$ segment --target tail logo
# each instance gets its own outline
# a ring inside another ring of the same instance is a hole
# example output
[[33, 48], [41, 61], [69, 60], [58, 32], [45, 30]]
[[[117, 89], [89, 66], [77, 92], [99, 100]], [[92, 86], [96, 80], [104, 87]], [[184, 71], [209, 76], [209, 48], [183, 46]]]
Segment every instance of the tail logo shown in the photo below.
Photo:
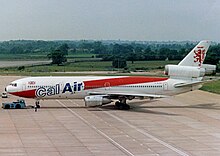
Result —
[[197, 65], [201, 66], [202, 62], [204, 61], [206, 49], [205, 51], [204, 47], [200, 46], [201, 47], [197, 47], [197, 50], [194, 50], [194, 55], [195, 53], [194, 57], [194, 61], [195, 63], [198, 62], [200, 63]]

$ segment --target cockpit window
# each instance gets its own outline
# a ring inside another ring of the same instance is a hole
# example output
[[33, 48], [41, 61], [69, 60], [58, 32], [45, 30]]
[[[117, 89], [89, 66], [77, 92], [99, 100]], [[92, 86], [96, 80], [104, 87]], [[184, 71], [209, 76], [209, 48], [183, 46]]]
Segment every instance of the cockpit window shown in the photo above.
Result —
[[17, 87], [17, 83], [12, 83], [9, 85], [16, 87]]

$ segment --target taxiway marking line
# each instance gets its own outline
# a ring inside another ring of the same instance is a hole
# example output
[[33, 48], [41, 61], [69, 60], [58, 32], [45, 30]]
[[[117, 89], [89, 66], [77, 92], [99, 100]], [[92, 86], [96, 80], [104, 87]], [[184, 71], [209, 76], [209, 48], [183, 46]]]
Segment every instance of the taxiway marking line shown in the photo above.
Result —
[[182, 151], [171, 145], [158, 138], [147, 132], [133, 125], [132, 125], [126, 121], [118, 117], [117, 116], [110, 113], [106, 111], [103, 111], [103, 109], [99, 108], [103, 112], [114, 118], [122, 123], [123, 123], [139, 132], [155, 141], [166, 147], [182, 156], [189, 156], [188, 154], [183, 151]]
[[106, 134], [93, 125], [91, 124], [81, 116], [77, 113], [69, 108], [64, 104], [60, 101], [58, 100], [56, 100], [57, 102], [69, 111], [80, 119], [90, 127], [103, 136], [107, 139], [115, 146], [121, 150], [121, 151], [127, 155], [134, 156], [134, 154], [133, 154], [128, 150], [124, 147], [111, 138]]

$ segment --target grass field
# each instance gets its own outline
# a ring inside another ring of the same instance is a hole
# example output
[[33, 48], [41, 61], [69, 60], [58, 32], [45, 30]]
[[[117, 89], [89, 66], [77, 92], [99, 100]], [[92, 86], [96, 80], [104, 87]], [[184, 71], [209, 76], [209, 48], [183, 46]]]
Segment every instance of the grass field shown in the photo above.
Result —
[[204, 84], [202, 88], [200, 89], [202, 90], [214, 93], [220, 94], [220, 80], [216, 80], [218, 81], [212, 81]]
[[[123, 69], [120, 69], [112, 68], [112, 62], [110, 61], [93, 61], [95, 60], [91, 61], [79, 62], [67, 63], [67, 64], [63, 66], [51, 65], [45, 65], [35, 66], [25, 67], [24, 71], [27, 72], [65, 72], [84, 71], [116, 71], [118, 70], [123, 71]], [[137, 61], [132, 64], [129, 60], [127, 63], [128, 71], [132, 71], [141, 70], [145, 71], [158, 70], [163, 70], [164, 66], [167, 64], [175, 64], [178, 62], [176, 61]], [[2, 68], [1, 71], [16, 71], [19, 69], [15, 68]]]
[[14, 60], [20, 60], [24, 61], [31, 60], [36, 60], [34, 61], [39, 60], [47, 60], [49, 59], [45, 56], [47, 55], [41, 54], [15, 54], [17, 55], [13, 54], [0, 54], [0, 60], [11, 60], [9, 61]]
[[96, 54], [84, 53], [78, 53], [74, 54], [70, 54], [66, 56], [69, 58], [91, 58], [96, 56]]
[[[43, 54], [0, 54], [0, 60], [20, 60], [22, 61], [27, 60], [25, 61], [30, 60], [48, 60], [47, 53]], [[73, 59], [77, 60], [86, 59], [91, 59], [95, 58], [96, 55], [94, 54], [84, 54], [80, 53], [78, 54], [71, 54], [67, 56], [67, 59], [73, 60]]]

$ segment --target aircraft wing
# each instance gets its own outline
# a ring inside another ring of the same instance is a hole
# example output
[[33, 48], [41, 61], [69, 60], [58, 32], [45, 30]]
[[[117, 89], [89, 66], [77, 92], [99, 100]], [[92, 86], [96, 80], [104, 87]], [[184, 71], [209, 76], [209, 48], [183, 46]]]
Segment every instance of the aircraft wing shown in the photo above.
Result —
[[119, 93], [115, 92], [104, 93], [100, 92], [91, 92], [90, 95], [100, 95], [113, 97], [118, 96], [116, 97], [121, 96], [128, 96], [141, 97], [156, 98], [163, 98], [168, 97], [170, 96], [163, 95], [149, 94], [145, 94], [131, 93], [124, 93], [126, 92], [122, 93], [124, 92], [121, 93], [117, 92]]

